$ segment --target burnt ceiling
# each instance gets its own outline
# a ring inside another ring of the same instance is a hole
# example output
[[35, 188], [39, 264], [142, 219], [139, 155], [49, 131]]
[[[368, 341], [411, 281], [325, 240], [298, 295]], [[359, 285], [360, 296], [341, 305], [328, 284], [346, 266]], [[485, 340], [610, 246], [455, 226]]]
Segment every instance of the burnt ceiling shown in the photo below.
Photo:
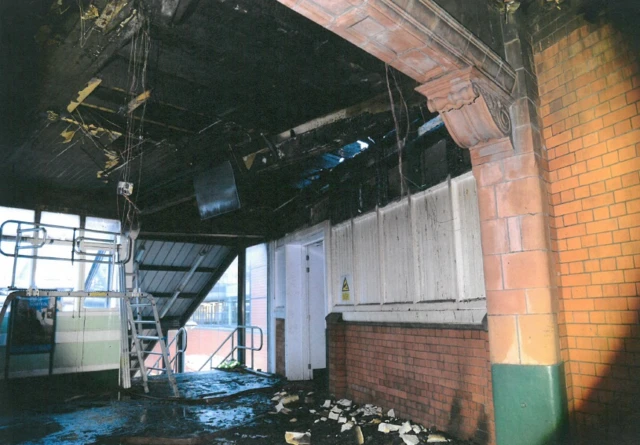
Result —
[[[414, 83], [397, 72], [388, 72], [382, 62], [273, 0], [29, 0], [1, 3], [0, 14], [3, 117], [0, 142], [4, 154], [1, 205], [58, 207], [140, 221], [149, 220], [154, 229], [184, 227], [202, 231], [260, 232], [260, 220], [282, 230], [281, 220], [291, 220], [284, 211], [302, 195], [311, 193], [307, 205], [320, 198], [328, 183], [326, 173], [337, 165], [317, 166], [330, 155], [344, 160], [341, 149], [361, 139], [370, 147], [385, 145], [385, 157], [397, 147], [396, 128], [408, 139], [431, 116], [419, 97], [413, 93]], [[232, 162], [243, 206], [241, 210], [218, 220], [199, 221], [193, 187], [194, 176], [224, 161]], [[116, 194], [118, 181], [132, 182], [133, 194], [125, 198]], [[309, 192], [305, 187], [318, 179]]]

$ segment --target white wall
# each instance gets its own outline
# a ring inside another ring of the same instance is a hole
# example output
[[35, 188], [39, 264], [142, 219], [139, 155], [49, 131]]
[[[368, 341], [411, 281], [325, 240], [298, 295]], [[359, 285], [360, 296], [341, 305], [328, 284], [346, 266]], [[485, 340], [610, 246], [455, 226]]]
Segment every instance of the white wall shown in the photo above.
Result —
[[[486, 302], [480, 238], [480, 229], [475, 178], [469, 173], [364, 215], [332, 227], [330, 233], [329, 294], [333, 312], [342, 312], [344, 320], [367, 321], [453, 323], [480, 323], [486, 312]], [[347, 301], [343, 291], [344, 277], [348, 277], [350, 290]]]

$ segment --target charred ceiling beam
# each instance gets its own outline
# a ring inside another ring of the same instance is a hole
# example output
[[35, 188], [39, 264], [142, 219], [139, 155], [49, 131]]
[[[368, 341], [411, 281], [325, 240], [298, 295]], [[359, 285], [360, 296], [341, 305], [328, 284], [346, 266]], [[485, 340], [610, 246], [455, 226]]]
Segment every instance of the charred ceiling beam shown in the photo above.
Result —
[[164, 26], [169, 26], [175, 23], [178, 23], [183, 20], [198, 2], [200, 0], [142, 0], [143, 5], [149, 12], [154, 23]]
[[48, 46], [46, 50], [47, 78], [56, 81], [47, 83], [40, 100], [40, 110], [60, 110], [66, 107], [68, 103], [76, 98], [78, 91], [82, 90], [87, 82], [91, 78], [140, 30], [143, 20], [138, 12], [133, 7], [133, 2], [127, 2], [112, 18], [109, 25], [102, 29], [98, 28], [92, 21], [95, 17], [87, 20], [81, 17], [76, 7], [66, 14], [78, 14], [78, 19], [74, 28], [59, 46]]
[[[211, 117], [210, 111], [213, 94], [209, 87], [193, 82], [170, 73], [164, 72], [154, 66], [148, 73], [148, 84], [153, 90], [153, 100], [167, 106], [182, 110], [188, 110], [193, 113]], [[100, 71], [99, 75], [102, 80], [101, 87], [112, 89], [116, 91], [126, 91], [130, 85], [130, 80], [128, 75], [129, 63], [128, 58], [117, 56]]]
[[[194, 58], [187, 48], [179, 48], [169, 47], [161, 41], [156, 39], [152, 39], [151, 44], [151, 50], [148, 57], [147, 64], [155, 70], [188, 80], [190, 82], [197, 84], [204, 85], [210, 88], [215, 86], [212, 81], [216, 76], [212, 76], [211, 67], [219, 66], [219, 57], [214, 57], [210, 54], [206, 55], [202, 58]], [[131, 50], [130, 43], [118, 49], [117, 55], [127, 60], [128, 62], [140, 64], [142, 61], [130, 60]]]

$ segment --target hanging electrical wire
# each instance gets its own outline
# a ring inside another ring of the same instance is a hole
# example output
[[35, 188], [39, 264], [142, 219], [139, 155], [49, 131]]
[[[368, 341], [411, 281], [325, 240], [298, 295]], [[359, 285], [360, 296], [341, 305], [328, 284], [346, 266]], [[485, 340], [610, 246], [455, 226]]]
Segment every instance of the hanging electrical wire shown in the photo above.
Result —
[[[407, 140], [410, 130], [410, 122], [408, 108], [401, 89], [393, 72], [388, 64], [385, 64], [386, 72], [386, 81], [390, 104], [391, 111], [394, 123], [398, 156], [398, 166], [400, 182], [400, 195], [401, 197], [405, 195], [405, 189], [408, 194], [408, 187], [406, 187], [406, 180], [403, 171], [403, 150]], [[397, 91], [399, 95], [401, 104], [404, 111], [406, 123], [406, 129], [404, 134], [402, 137], [400, 127], [399, 118], [396, 112], [396, 106], [394, 96], [391, 87], [389, 75], [390, 71], [394, 83], [394, 87]]]
[[[134, 197], [123, 194], [118, 194], [119, 203], [118, 208], [122, 227], [135, 227], [138, 223], [139, 210], [135, 203], [135, 199], [139, 196], [141, 182], [144, 144], [144, 126], [147, 101], [145, 100], [138, 106], [132, 108], [126, 106], [148, 91], [147, 82], [147, 73], [149, 56], [151, 47], [150, 28], [149, 20], [143, 10], [139, 9], [137, 13], [142, 25], [132, 38], [130, 45], [130, 53], [128, 71], [128, 88], [123, 109], [127, 116], [124, 143], [124, 148], [121, 154], [121, 162], [123, 166], [120, 171], [120, 182], [127, 183], [135, 183]], [[131, 162], [136, 156], [138, 160], [137, 178], [133, 178], [133, 162]]]

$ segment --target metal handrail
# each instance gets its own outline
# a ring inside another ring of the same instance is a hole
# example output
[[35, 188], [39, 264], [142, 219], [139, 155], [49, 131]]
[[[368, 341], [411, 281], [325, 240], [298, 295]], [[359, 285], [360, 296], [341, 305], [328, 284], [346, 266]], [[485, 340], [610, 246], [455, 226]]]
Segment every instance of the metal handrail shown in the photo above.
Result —
[[[175, 362], [174, 373], [178, 373], [178, 368], [176, 360], [177, 358], [185, 353], [188, 345], [188, 335], [187, 331], [185, 327], [181, 327], [176, 333], [172, 340], [167, 344], [167, 350], [170, 351], [170, 348], [180, 335], [184, 335], [184, 345], [182, 349], [176, 349], [176, 354], [170, 360], [169, 366], [173, 366]], [[154, 364], [149, 368], [157, 368], [159, 364], [163, 357], [159, 357]]]
[[[131, 257], [132, 245], [130, 237], [119, 233], [92, 229], [84, 229], [51, 224], [37, 223], [14, 220], [6, 220], [0, 226], [0, 254], [8, 257], [34, 259], [40, 259], [91, 263], [96, 262], [103, 264], [126, 264]], [[18, 253], [22, 249], [31, 249], [36, 250], [50, 244], [62, 244], [70, 246], [69, 257], [28, 255]], [[58, 229], [68, 231], [71, 239], [57, 239], [49, 237], [47, 229]], [[3, 248], [2, 240], [15, 240], [14, 252], [6, 252]], [[82, 248], [84, 243], [91, 248], [97, 250], [113, 250], [113, 253], [100, 254], [86, 251]], [[16, 225], [16, 234], [7, 234], [5, 226], [12, 224]], [[107, 235], [111, 238], [88, 237], [84, 235], [93, 235], [98, 236]], [[20, 244], [23, 240], [32, 244], [24, 246]], [[97, 260], [98, 256], [110, 258], [107, 260]], [[34, 233], [34, 237], [22, 236], [29, 233]], [[119, 256], [119, 252], [124, 252], [124, 257]]]
[[[225, 362], [229, 357], [233, 357], [234, 352], [238, 350], [247, 350], [251, 351], [251, 368], [253, 369], [255, 363], [254, 360], [254, 352], [262, 350], [263, 344], [263, 332], [261, 328], [257, 326], [251, 326], [239, 325], [230, 333], [220, 345], [205, 361], [198, 371], [202, 371], [209, 362], [209, 370], [214, 369], [213, 363], [213, 359], [217, 352], [230, 340], [231, 340], [231, 350], [220, 362], [218, 365]], [[245, 330], [245, 340], [246, 338], [246, 331], [249, 329], [251, 333], [251, 346], [241, 345], [235, 345], [235, 334], [241, 330]], [[254, 330], [258, 330], [260, 334], [260, 342], [259, 347], [256, 348], [254, 342]]]

